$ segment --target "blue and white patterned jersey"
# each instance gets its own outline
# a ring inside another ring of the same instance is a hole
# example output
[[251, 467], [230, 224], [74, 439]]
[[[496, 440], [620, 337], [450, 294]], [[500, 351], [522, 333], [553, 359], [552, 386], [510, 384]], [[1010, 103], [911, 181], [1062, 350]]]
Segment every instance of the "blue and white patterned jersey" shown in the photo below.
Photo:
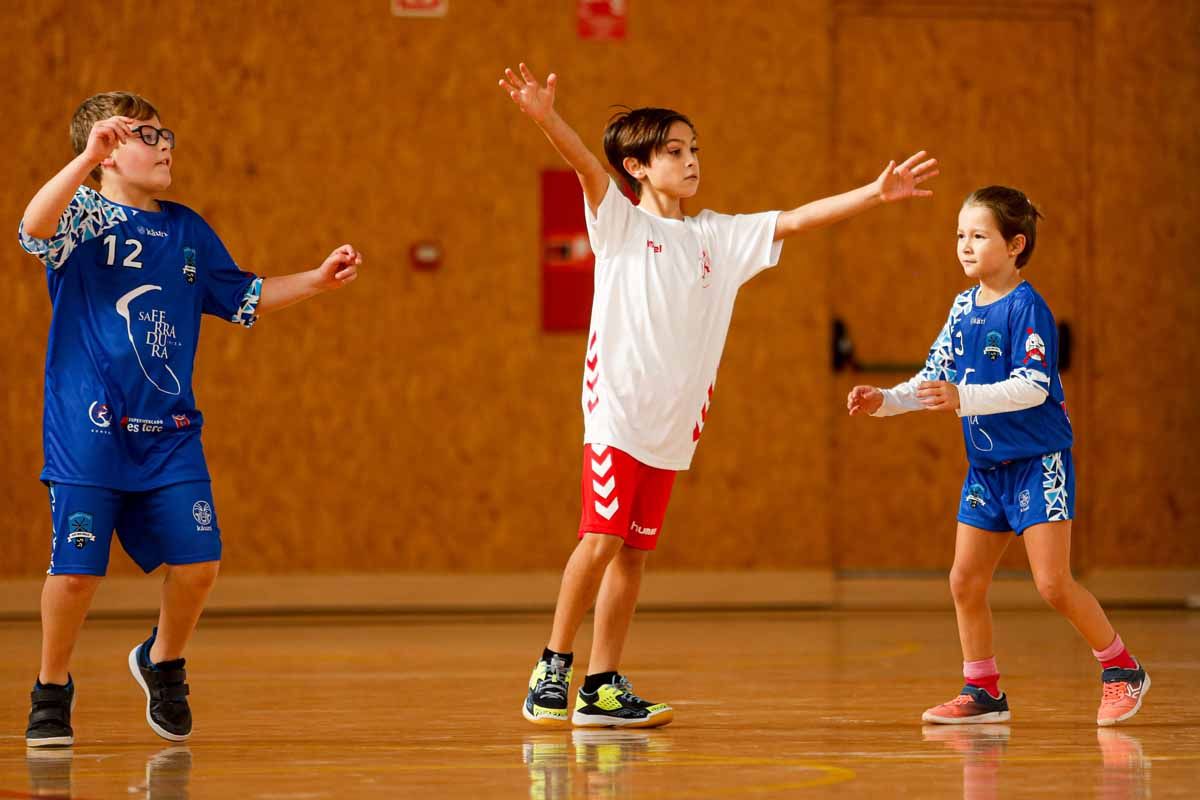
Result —
[[981, 306], [977, 304], [978, 286], [957, 295], [944, 327], [929, 352], [924, 369], [912, 380], [943, 380], [962, 385], [996, 384], [1015, 377], [1031, 381], [1046, 391], [1045, 401], [1035, 407], [983, 416], [963, 416], [962, 425], [968, 461], [978, 468], [1069, 449], [1074, 438], [1066, 410], [1064, 392], [1058, 368], [1058, 337], [1054, 318], [1045, 300], [1025, 281], [1011, 292], [995, 302]]
[[183, 205], [162, 201], [160, 212], [150, 212], [114, 203], [86, 186], [75, 193], [51, 239], [36, 239], [19, 230], [19, 244], [45, 264], [53, 312], [46, 359], [43, 434], [45, 465], [40, 478], [48, 481], [99, 486], [122, 491], [144, 491], [180, 482], [209, 479], [200, 439], [203, 418], [195, 404], [191, 382], [202, 312], [247, 326], [253, 325], [263, 279], [239, 269], [214, 232], [200, 216]]

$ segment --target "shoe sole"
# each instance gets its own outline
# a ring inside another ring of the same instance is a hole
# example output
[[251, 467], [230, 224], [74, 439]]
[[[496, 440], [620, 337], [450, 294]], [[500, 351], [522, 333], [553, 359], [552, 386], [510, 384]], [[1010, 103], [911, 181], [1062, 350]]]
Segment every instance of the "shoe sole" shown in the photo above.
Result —
[[[32, 739], [26, 738], [26, 744], [28, 748], [51, 747], [68, 747], [73, 745], [74, 740], [73, 736], [42, 738], [44, 739]], [[71, 711], [73, 715], [77, 699], [77, 694], [72, 694]]]
[[151, 697], [148, 686], [141, 674], [137, 661], [137, 653], [142, 644], [138, 643], [130, 652], [128, 659], [128, 664], [132, 675], [146, 696], [146, 719], [149, 726], [158, 736], [169, 741], [178, 742], [186, 741], [190, 737], [191, 733], [181, 735], [172, 733], [163, 728], [152, 719], [150, 711]]
[[1097, 725], [1107, 727], [1129, 719], [1138, 713], [1142, 705], [1143, 699], [1148, 692], [1151, 686], [1151, 681], [1148, 673], [1146, 673], [1140, 694], [1134, 707], [1122, 716], [1109, 720], [1102, 720], [1097, 717]]
[[645, 719], [630, 720], [628, 721], [610, 717], [584, 714], [577, 712], [573, 713], [571, 720], [573, 726], [581, 728], [616, 728], [629, 729], [652, 728], [664, 726], [673, 721], [673, 710], [667, 710], [655, 714]]
[[1009, 711], [992, 712], [966, 717], [944, 717], [933, 714], [927, 711], [922, 716], [923, 721], [932, 723], [953, 725], [970, 724], [981, 724], [1007, 722], [1012, 718]]
[[568, 722], [565, 711], [563, 717], [545, 716], [537, 716], [530, 712], [524, 703], [522, 706], [522, 714], [525, 719], [536, 725], [546, 727], [566, 727]]

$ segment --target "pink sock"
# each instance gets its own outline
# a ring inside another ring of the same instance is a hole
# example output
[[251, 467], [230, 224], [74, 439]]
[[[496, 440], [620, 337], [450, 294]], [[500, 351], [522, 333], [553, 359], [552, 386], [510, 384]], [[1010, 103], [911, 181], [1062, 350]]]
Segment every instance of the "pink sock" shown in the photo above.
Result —
[[1124, 669], [1137, 669], [1138, 665], [1126, 649], [1119, 635], [1117, 635], [1108, 647], [1101, 651], [1092, 650], [1095, 658], [1102, 663], [1102, 668], [1118, 667]]
[[997, 665], [994, 657], [987, 659], [963, 662], [963, 673], [968, 685], [984, 689], [993, 697], [999, 697], [1000, 693], [998, 683], [1000, 678]]

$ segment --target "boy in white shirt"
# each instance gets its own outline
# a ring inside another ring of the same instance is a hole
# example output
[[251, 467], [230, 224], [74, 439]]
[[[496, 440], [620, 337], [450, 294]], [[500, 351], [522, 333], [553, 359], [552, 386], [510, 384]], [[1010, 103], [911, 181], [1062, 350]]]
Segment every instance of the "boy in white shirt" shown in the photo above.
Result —
[[640, 200], [632, 205], [577, 135], [553, 109], [557, 77], [551, 73], [543, 87], [523, 63], [519, 75], [507, 68], [499, 85], [540, 128], [568, 164], [576, 170], [585, 196], [588, 233], [596, 257], [595, 288], [582, 390], [585, 422], [580, 540], [565, 569], [549, 641], [531, 676], [522, 715], [535, 724], [565, 724], [575, 636], [587, 609], [595, 602], [594, 637], [587, 675], [570, 720], [576, 726], [657, 727], [672, 721], [672, 707], [639, 699], [618, 667], [648, 553], [657, 546], [676, 471], [687, 470], [705, 423], [737, 291], [758, 272], [779, 262], [782, 238], [835, 222], [887, 202], [933, 194], [917, 185], [937, 175], [936, 162], [920, 151], [898, 166], [892, 161], [872, 184], [787, 211], [731, 216], [706, 210], [685, 218], [680, 201], [697, 193], [700, 172], [695, 131], [688, 117], [668, 109], [641, 108], [617, 115], [605, 129], [604, 148], [608, 160]]

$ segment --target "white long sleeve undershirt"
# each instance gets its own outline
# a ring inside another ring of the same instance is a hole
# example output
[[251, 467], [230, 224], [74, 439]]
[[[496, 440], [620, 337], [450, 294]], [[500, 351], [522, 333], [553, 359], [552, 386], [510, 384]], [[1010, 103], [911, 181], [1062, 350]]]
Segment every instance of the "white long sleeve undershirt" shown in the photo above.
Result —
[[[1041, 405], [1048, 395], [1048, 390], [1041, 384], [1048, 381], [1042, 373], [1025, 369], [1021, 373], [996, 383], [976, 385], [957, 385], [960, 407], [955, 411], [958, 416], [980, 416], [1024, 410]], [[925, 409], [916, 396], [918, 385], [928, 379], [920, 374], [889, 389], [882, 390], [883, 404], [872, 416], [886, 417]]]

